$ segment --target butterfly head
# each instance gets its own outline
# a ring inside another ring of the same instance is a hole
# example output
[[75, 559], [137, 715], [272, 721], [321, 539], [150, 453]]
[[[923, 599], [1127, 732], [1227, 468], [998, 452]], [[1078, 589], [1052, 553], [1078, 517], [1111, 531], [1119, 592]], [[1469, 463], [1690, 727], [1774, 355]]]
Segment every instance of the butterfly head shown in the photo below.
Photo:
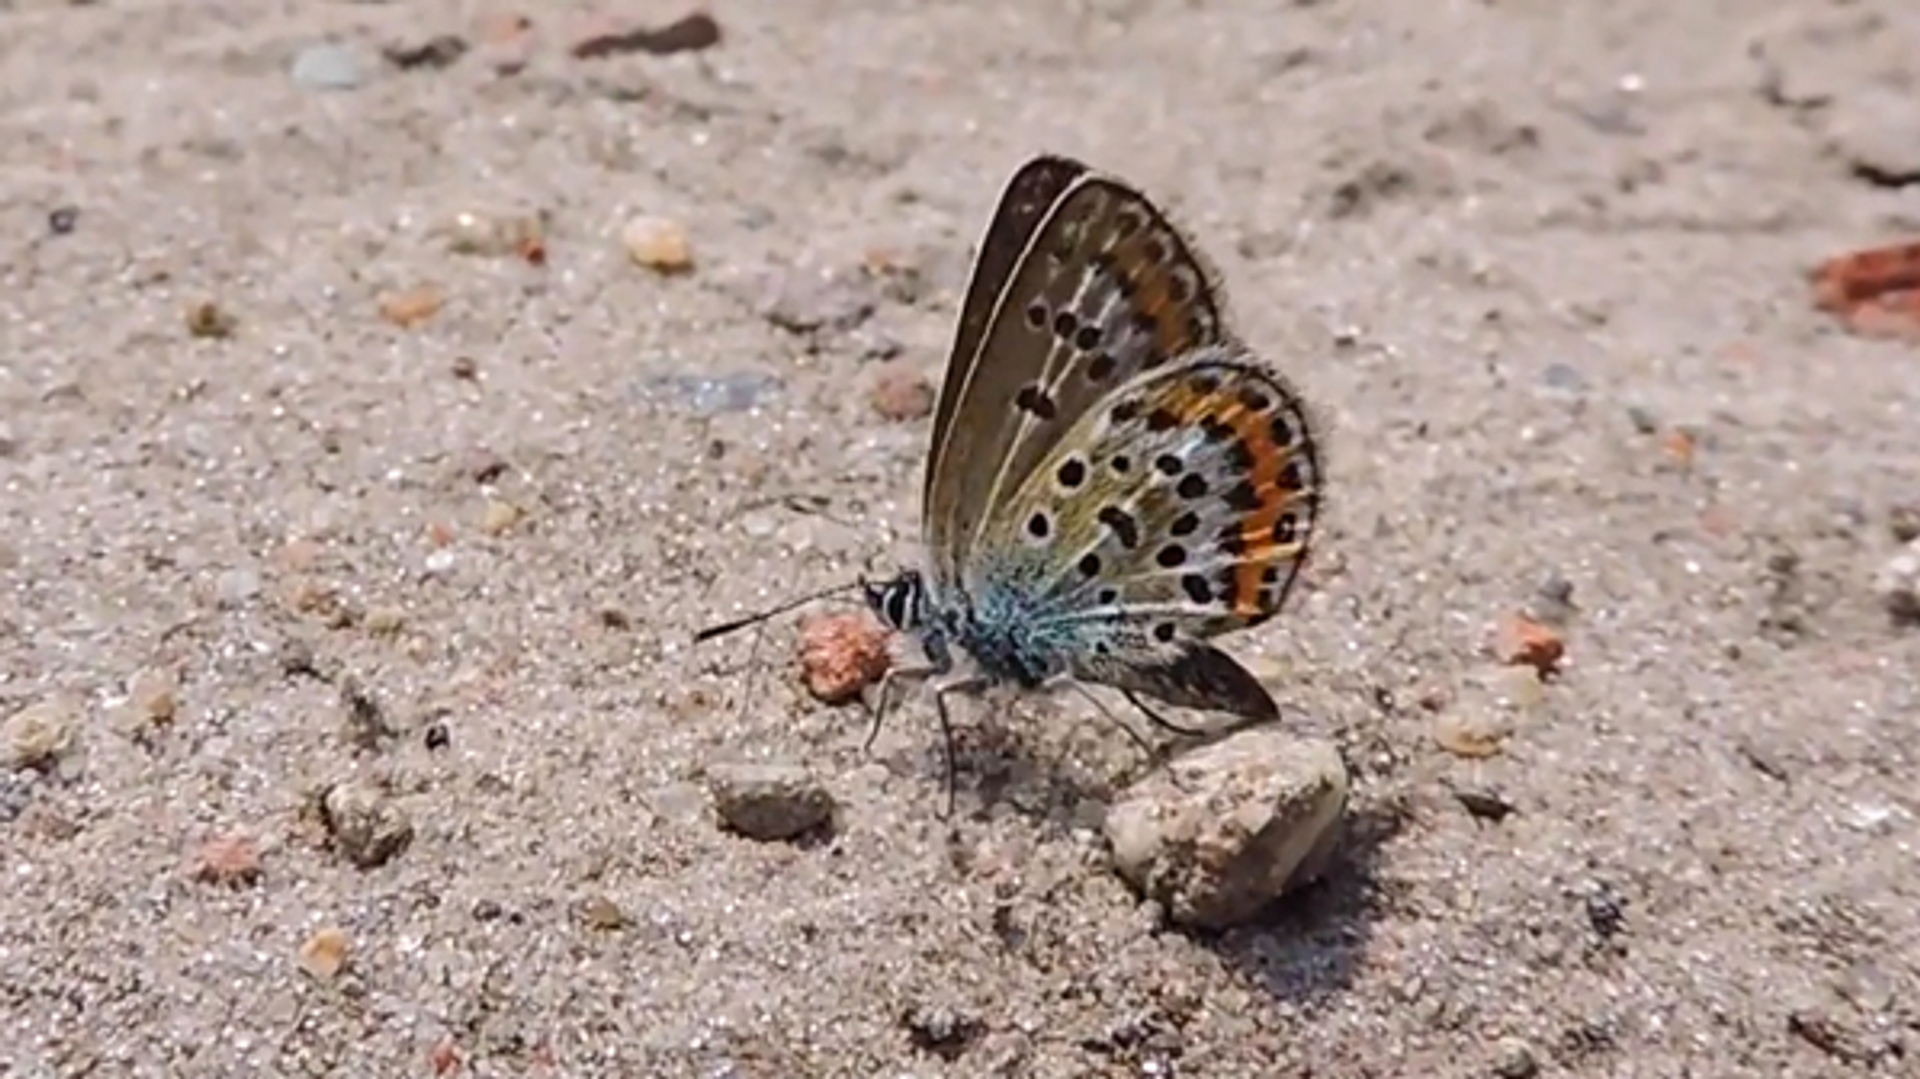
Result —
[[925, 621], [926, 589], [923, 574], [914, 570], [907, 570], [888, 580], [874, 581], [862, 577], [860, 587], [868, 605], [885, 624], [896, 631], [911, 632], [921, 627]]

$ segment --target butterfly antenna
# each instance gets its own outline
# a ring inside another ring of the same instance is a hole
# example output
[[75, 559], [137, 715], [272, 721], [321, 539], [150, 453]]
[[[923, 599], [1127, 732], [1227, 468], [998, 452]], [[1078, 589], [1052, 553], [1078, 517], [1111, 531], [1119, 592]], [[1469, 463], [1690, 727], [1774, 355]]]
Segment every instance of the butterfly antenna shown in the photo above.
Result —
[[789, 600], [774, 607], [722, 623], [706, 627], [698, 631], [693, 638], [696, 643], [715, 638], [760, 623], [804, 605], [860, 588], [860, 582], [851, 582], [838, 585]]

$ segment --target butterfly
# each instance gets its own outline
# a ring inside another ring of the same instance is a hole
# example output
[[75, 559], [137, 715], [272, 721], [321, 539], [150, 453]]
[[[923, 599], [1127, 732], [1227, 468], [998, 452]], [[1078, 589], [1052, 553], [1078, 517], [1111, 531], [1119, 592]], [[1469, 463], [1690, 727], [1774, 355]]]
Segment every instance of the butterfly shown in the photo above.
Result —
[[890, 671], [880, 685], [869, 745], [898, 678], [929, 677], [949, 756], [949, 810], [953, 796], [948, 695], [1008, 684], [1030, 690], [1062, 678], [1116, 689], [1158, 724], [1188, 734], [1141, 700], [1226, 713], [1251, 723], [1278, 719], [1277, 704], [1257, 679], [1210, 640], [1267, 621], [1279, 611], [1308, 554], [1324, 490], [1317, 427], [1298, 391], [1229, 332], [1217, 279], [1163, 212], [1128, 183], [1064, 156], [1044, 154], [1024, 163], [1008, 182], [980, 246], [963, 304], [934, 418], [921, 495], [925, 566], [857, 585], [882, 623], [917, 640], [926, 663]]

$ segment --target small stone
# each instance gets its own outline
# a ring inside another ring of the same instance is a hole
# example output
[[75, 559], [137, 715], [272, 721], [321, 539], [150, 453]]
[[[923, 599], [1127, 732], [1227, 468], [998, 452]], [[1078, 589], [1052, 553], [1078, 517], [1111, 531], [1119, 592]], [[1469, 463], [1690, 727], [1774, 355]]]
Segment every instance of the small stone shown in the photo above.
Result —
[[1516, 807], [1497, 792], [1476, 788], [1460, 788], [1453, 791], [1456, 800], [1475, 818], [1497, 824], [1516, 811]]
[[749, 838], [764, 841], [791, 840], [829, 825], [836, 805], [831, 796], [801, 765], [736, 763], [717, 765], [709, 771], [708, 784], [717, 814], [726, 827]]
[[430, 1068], [435, 1076], [449, 1075], [459, 1069], [462, 1063], [462, 1056], [455, 1041], [451, 1035], [443, 1035], [429, 1051], [428, 1058]]
[[1317, 878], [1331, 858], [1347, 798], [1348, 776], [1336, 747], [1326, 741], [1297, 739], [1271, 728], [1254, 728], [1179, 756], [1128, 790], [1108, 812], [1104, 824], [1117, 872], [1145, 896], [1162, 904], [1176, 923], [1219, 930], [1250, 920], [1275, 899]]
[[479, 56], [497, 75], [508, 76], [523, 70], [531, 60], [535, 43], [530, 19], [517, 15], [495, 14], [481, 19], [477, 27], [477, 35], [480, 41]]
[[12, 714], [0, 727], [0, 770], [11, 772], [30, 768], [42, 772], [50, 771], [76, 747], [81, 718], [81, 709], [77, 702], [67, 697], [55, 696], [27, 706]]
[[376, 606], [368, 609], [365, 616], [365, 625], [368, 631], [374, 635], [391, 637], [398, 634], [405, 624], [406, 617], [403, 609], [393, 606]]
[[387, 863], [410, 846], [414, 831], [409, 819], [384, 791], [364, 783], [350, 782], [337, 785], [326, 791], [319, 803], [322, 820], [337, 849], [358, 868], [371, 869]]
[[625, 927], [628, 923], [627, 917], [620, 907], [604, 895], [595, 894], [583, 901], [579, 911], [582, 922], [590, 929], [602, 932], [616, 931]]
[[469, 45], [460, 35], [444, 33], [421, 40], [397, 42], [381, 48], [383, 58], [396, 67], [405, 70], [420, 68], [443, 69], [450, 66], [468, 51]]
[[1496, 1045], [1492, 1070], [1497, 1079], [1531, 1079], [1538, 1074], [1539, 1066], [1531, 1047], [1524, 1040], [1509, 1037], [1501, 1039]]
[[489, 257], [517, 255], [531, 262], [543, 262], [545, 249], [545, 224], [538, 215], [496, 215], [475, 211], [460, 211], [434, 231], [444, 239], [450, 251], [456, 254]]
[[216, 580], [215, 589], [218, 604], [224, 608], [234, 608], [246, 605], [257, 597], [262, 587], [260, 575], [257, 570], [247, 567], [223, 571]]
[[253, 839], [242, 834], [229, 834], [208, 839], [195, 850], [190, 860], [190, 876], [200, 882], [232, 887], [254, 884], [260, 878], [262, 871], [261, 851]]
[[621, 229], [621, 241], [630, 258], [635, 264], [662, 274], [674, 274], [691, 270], [693, 259], [689, 239], [683, 226], [673, 220], [650, 216], [638, 216], [629, 220]]
[[524, 511], [518, 506], [506, 500], [489, 500], [485, 508], [481, 525], [482, 530], [488, 535], [499, 536], [509, 531], [524, 518]]
[[1588, 379], [1580, 369], [1566, 362], [1558, 361], [1548, 364], [1541, 373], [1542, 382], [1547, 388], [1564, 393], [1580, 393], [1588, 388]]
[[302, 943], [299, 949], [299, 964], [308, 974], [322, 981], [331, 981], [343, 971], [349, 958], [350, 943], [346, 933], [338, 927], [329, 926], [316, 931]]
[[438, 719], [429, 723], [425, 730], [423, 738], [425, 747], [431, 751], [443, 750], [449, 747], [451, 742], [450, 730], [446, 722]]
[[335, 43], [321, 43], [304, 48], [293, 60], [290, 70], [292, 81], [304, 88], [318, 90], [348, 90], [357, 87], [362, 79], [361, 64], [354, 52], [345, 46]]
[[501, 478], [511, 467], [508, 461], [497, 453], [485, 447], [477, 446], [462, 452], [456, 460], [456, 468], [463, 477], [477, 484], [490, 484]]
[[708, 14], [696, 12], [658, 29], [622, 27], [612, 22], [610, 17], [602, 15], [580, 35], [569, 49], [570, 55], [580, 59], [591, 59], [633, 52], [661, 55], [712, 48], [721, 41], [721, 32], [717, 23]]
[[172, 672], [164, 668], [148, 667], [135, 672], [128, 682], [127, 690], [129, 699], [142, 721], [153, 726], [165, 726], [173, 721], [178, 711], [177, 684]]
[[1920, 182], [1920, 152], [1913, 137], [1913, 117], [1910, 97], [1900, 90], [1877, 88], [1870, 84], [1850, 87], [1834, 104], [1827, 125], [1834, 149], [1856, 176], [1880, 187], [1899, 188]]
[[1503, 664], [1531, 666], [1542, 678], [1552, 674], [1564, 655], [1565, 645], [1559, 634], [1547, 626], [1524, 615], [1512, 614], [1501, 621], [1494, 638], [1493, 651]]
[[442, 308], [445, 302], [445, 295], [439, 287], [431, 284], [423, 284], [385, 294], [380, 299], [378, 305], [380, 316], [387, 321], [404, 329], [410, 329], [427, 321]]
[[237, 319], [212, 300], [200, 300], [188, 306], [185, 317], [187, 328], [193, 337], [205, 339], [223, 339], [231, 336], [237, 328]]
[[642, 396], [702, 415], [749, 411], [758, 406], [762, 398], [780, 387], [779, 379], [764, 374], [738, 373], [715, 375], [678, 374], [659, 374], [646, 379], [639, 388]]
[[878, 681], [886, 674], [891, 662], [888, 646], [889, 633], [865, 611], [808, 617], [800, 628], [800, 660], [804, 679], [809, 692], [825, 703], [838, 704], [854, 699], [868, 686]]
[[1442, 749], [1456, 756], [1472, 759], [1480, 759], [1497, 755], [1512, 732], [1512, 723], [1509, 717], [1484, 707], [1455, 707], [1443, 711], [1436, 716], [1432, 728], [1433, 739]]
[[888, 361], [878, 367], [874, 375], [870, 397], [875, 411], [885, 419], [897, 422], [922, 418], [932, 411], [934, 404], [934, 389], [916, 366], [902, 361]]
[[987, 1032], [986, 1024], [977, 1017], [956, 1007], [944, 1005], [914, 1007], [903, 1013], [900, 1020], [915, 1048], [949, 1062], [957, 1060]]
[[464, 381], [476, 381], [479, 375], [477, 361], [469, 356], [460, 356], [453, 360], [451, 366], [451, 373], [456, 379]]
[[1874, 577], [1873, 588], [1882, 606], [1896, 625], [1909, 626], [1920, 625], [1920, 540], [1913, 540], [1901, 551], [1883, 565]]
[[79, 212], [78, 208], [70, 205], [55, 208], [48, 214], [48, 229], [51, 234], [57, 236], [69, 235], [76, 229]]
[[865, 274], [842, 272], [831, 268], [801, 267], [786, 270], [774, 279], [760, 305], [763, 316], [776, 327], [798, 335], [822, 331], [841, 333], [851, 332], [867, 322], [877, 307], [877, 283]]

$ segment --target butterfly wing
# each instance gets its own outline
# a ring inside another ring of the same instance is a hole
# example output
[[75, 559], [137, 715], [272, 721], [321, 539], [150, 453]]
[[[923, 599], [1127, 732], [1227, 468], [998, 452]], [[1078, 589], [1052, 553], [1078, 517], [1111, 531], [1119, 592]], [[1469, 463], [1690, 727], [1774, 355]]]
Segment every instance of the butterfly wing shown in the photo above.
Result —
[[993, 507], [1013, 492], [1092, 404], [1114, 387], [1191, 349], [1222, 340], [1222, 320], [1211, 278], [1177, 231], [1147, 199], [1128, 185], [1065, 159], [1047, 157], [1030, 162], [1012, 180], [986, 240], [966, 299], [937, 415], [923, 498], [924, 530], [937, 582], [969, 589], [969, 560]]
[[1213, 636], [1264, 622], [1279, 610], [1310, 547], [1321, 499], [1322, 477], [1316, 428], [1298, 392], [1235, 342], [1201, 348], [1133, 377], [1084, 412], [1012, 495], [997, 507], [987, 531], [994, 549], [1009, 551], [1023, 567], [1045, 566], [1045, 574], [1026, 571], [1035, 598], [1032, 633], [1069, 656], [1069, 669], [1077, 678], [1127, 688], [1177, 705], [1224, 710], [1255, 719], [1273, 718], [1276, 706], [1257, 680], [1204, 641]]

